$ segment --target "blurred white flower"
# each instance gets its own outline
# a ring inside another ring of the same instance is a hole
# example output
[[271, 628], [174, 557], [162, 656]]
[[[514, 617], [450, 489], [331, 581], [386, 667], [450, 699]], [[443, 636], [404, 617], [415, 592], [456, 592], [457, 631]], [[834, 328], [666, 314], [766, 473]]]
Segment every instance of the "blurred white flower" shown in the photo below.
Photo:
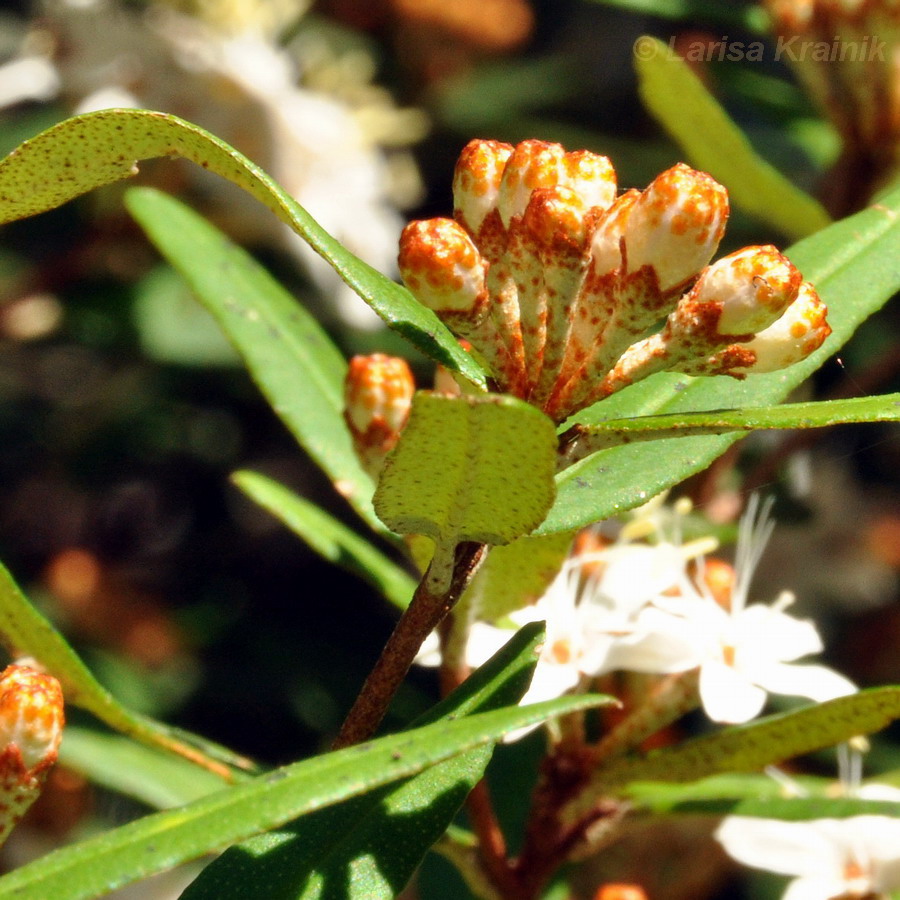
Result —
[[[417, 199], [406, 183], [401, 196], [393, 191], [396, 158], [409, 156], [404, 147], [420, 138], [427, 128], [422, 113], [388, 105], [384, 91], [376, 92], [378, 116], [362, 90], [354, 92], [364, 106], [357, 108], [337, 97], [303, 86], [295, 59], [275, 42], [273, 27], [303, 12], [304, 4], [265, 3], [243, 4], [183, 3], [195, 12], [206, 14], [207, 21], [178, 13], [159, 2], [139, 11], [115, 0], [42, 0], [40, 17], [22, 44], [21, 56], [0, 67], [0, 107], [27, 99], [61, 98], [74, 113], [113, 107], [144, 107], [172, 113], [198, 124], [240, 150], [282, 184], [332, 236], [372, 266], [389, 275], [396, 272], [396, 246], [403, 223], [397, 207]], [[356, 327], [374, 327], [380, 321], [319, 255], [250, 196], [194, 166], [185, 175], [205, 195], [218, 223], [226, 225], [239, 240], [280, 244], [298, 255], [322, 294], [337, 305], [341, 317]], [[390, 148], [382, 140], [385, 131], [391, 134]], [[380, 133], [368, 127], [375, 117]], [[334, 303], [323, 312], [334, 317]]]
[[699, 692], [706, 714], [715, 722], [744, 723], [760, 713], [769, 693], [806, 697], [819, 702], [855, 692], [855, 686], [845, 677], [822, 665], [795, 663], [799, 658], [822, 651], [823, 645], [814, 623], [789, 616], [784, 610], [794, 598], [786, 591], [771, 605], [746, 604], [750, 580], [775, 524], [769, 517], [770, 503], [761, 510], [753, 497], [741, 522], [736, 552], [734, 585], [727, 608], [718, 604], [704, 583], [702, 565], [696, 578], [684, 573], [676, 595], [661, 593], [636, 616], [631, 633], [620, 637], [611, 649], [608, 662], [609, 667], [648, 673], [665, 674], [700, 668]]
[[[900, 819], [879, 815], [864, 815], [841, 819], [823, 819], [793, 822], [734, 816], [724, 819], [715, 835], [729, 855], [743, 864], [794, 877], [782, 900], [850, 900], [876, 900], [887, 896], [886, 892], [900, 888]], [[877, 783], [862, 784], [863, 752], [869, 747], [865, 738], [855, 738], [837, 748], [840, 781], [836, 785], [838, 795], [900, 803], [900, 789]], [[787, 796], [808, 796], [805, 788], [777, 769], [767, 769], [768, 774], [781, 784]]]

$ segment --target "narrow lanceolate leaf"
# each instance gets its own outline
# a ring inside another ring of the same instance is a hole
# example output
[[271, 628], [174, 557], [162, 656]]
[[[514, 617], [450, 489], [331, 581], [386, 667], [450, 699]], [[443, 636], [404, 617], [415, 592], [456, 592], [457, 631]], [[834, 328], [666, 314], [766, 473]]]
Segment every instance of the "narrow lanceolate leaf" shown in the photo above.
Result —
[[740, 6], [720, 3], [716, 0], [592, 0], [596, 3], [625, 10], [640, 15], [648, 15], [681, 21], [688, 20], [713, 24], [755, 32], [766, 32], [769, 24], [768, 16], [762, 8], [754, 6]]
[[[467, 793], [481, 776], [492, 749], [484, 747], [432, 767], [417, 776], [300, 819], [283, 829], [254, 838], [228, 851], [208, 867], [183, 895], [183, 900], [243, 900], [265, 883], [267, 900], [342, 898], [346, 900], [388, 900], [398, 895], [424, 853], [446, 828]], [[484, 711], [518, 701], [528, 686], [544, 635], [542, 627], [523, 629], [494, 657], [453, 694], [413, 724], [419, 726]]]
[[553, 422], [536, 408], [512, 397], [495, 395], [454, 397], [421, 391], [415, 397], [408, 422], [397, 446], [389, 455], [374, 498], [375, 509], [382, 521], [399, 534], [422, 534], [434, 540], [436, 547], [429, 572], [435, 577], [435, 593], [446, 589], [439, 586], [449, 574], [456, 545], [467, 540], [500, 546], [533, 530], [542, 521], [554, 497], [553, 473], [557, 443]]
[[851, 795], [835, 796], [835, 783], [829, 780], [804, 778], [798, 786], [796, 795], [786, 793], [785, 786], [766, 775], [730, 775], [707, 778], [686, 785], [663, 782], [650, 782], [631, 784], [626, 792], [631, 805], [637, 811], [649, 811], [657, 814], [726, 815], [739, 815], [797, 821], [824, 818], [842, 818], [861, 815], [881, 815], [900, 817], [900, 803], [894, 801], [863, 799]]
[[900, 393], [830, 401], [788, 404], [772, 407], [719, 410], [703, 413], [680, 413], [609, 420], [591, 425], [575, 425], [568, 436], [564, 459], [567, 465], [598, 451], [628, 443], [668, 438], [723, 434], [764, 429], [805, 429], [852, 423], [900, 421]]
[[381, 593], [389, 602], [402, 609], [408, 605], [417, 583], [409, 574], [370, 543], [317, 506], [301, 497], [279, 483], [260, 474], [248, 471], [238, 471], [230, 479], [245, 493], [282, 522], [323, 558], [356, 574]]
[[372, 481], [359, 465], [343, 417], [343, 382], [347, 365], [320, 325], [267, 271], [217, 229], [180, 202], [154, 189], [142, 188], [127, 192], [126, 206], [162, 254], [184, 276], [197, 298], [215, 318], [242, 357], [253, 379], [291, 432], [359, 513], [374, 527], [380, 527], [371, 507]]
[[136, 800], [150, 807], [160, 809], [182, 805], [223, 788], [222, 779], [181, 758], [122, 735], [81, 726], [66, 726], [60, 752], [60, 763], [67, 768], [82, 775], [98, 785]]
[[450, 722], [444, 721], [290, 765], [208, 796], [175, 810], [152, 814], [127, 825], [51, 853], [0, 878], [1, 900], [44, 900], [87, 900], [269, 829], [303, 815], [420, 772], [431, 765], [497, 740], [504, 732], [609, 701], [607, 697], [581, 696], [482, 713]]
[[641, 95], [645, 105], [684, 151], [692, 165], [710, 173], [727, 187], [732, 200], [737, 207], [795, 240], [827, 226], [830, 218], [820, 204], [801, 190], [756, 153], [745, 136], [683, 59], [660, 40], [644, 35], [635, 44], [635, 62]]
[[649, 781], [687, 782], [722, 773], [757, 771], [766, 766], [843, 742], [853, 737], [879, 731], [900, 716], [900, 687], [886, 687], [866, 690], [850, 696], [768, 717], [654, 752], [639, 760], [625, 760], [597, 770], [590, 784], [566, 809], [566, 817], [579, 819], [604, 795], [627, 793], [630, 783]]
[[[859, 324], [884, 304], [900, 287], [900, 190], [895, 190], [867, 209], [835, 224], [793, 246], [786, 253], [806, 278], [812, 281], [828, 306], [832, 333], [821, 348], [803, 362], [776, 373], [749, 376], [741, 382], [724, 376], [700, 379], [663, 372], [630, 387], [576, 415], [562, 430], [577, 422], [588, 425], [612, 419], [661, 414], [770, 406], [778, 402], [841, 348]], [[634, 443], [605, 450], [567, 468], [557, 478], [557, 500], [537, 533], [571, 530], [634, 507], [706, 467], [741, 435], [725, 434]]]
[[239, 152], [197, 126], [169, 114], [137, 109], [109, 109], [69, 118], [21, 145], [0, 163], [0, 223], [30, 216], [56, 207], [95, 188], [138, 174], [138, 161], [158, 157], [184, 157], [239, 185], [274, 212], [330, 263], [340, 277], [370, 305], [393, 328], [426, 354], [480, 386], [485, 386], [485, 375], [434, 315], [416, 302], [406, 290], [362, 262], [320, 227], [285, 190]]
[[200, 740], [195, 741], [183, 733], [129, 710], [117, 701], [96, 679], [54, 626], [29, 602], [5, 567], [0, 563], [0, 641], [13, 658], [29, 656], [38, 661], [44, 669], [56, 677], [62, 686], [67, 703], [87, 710], [112, 728], [139, 740], [185, 757], [228, 780], [232, 778], [230, 766], [249, 767], [249, 761]]

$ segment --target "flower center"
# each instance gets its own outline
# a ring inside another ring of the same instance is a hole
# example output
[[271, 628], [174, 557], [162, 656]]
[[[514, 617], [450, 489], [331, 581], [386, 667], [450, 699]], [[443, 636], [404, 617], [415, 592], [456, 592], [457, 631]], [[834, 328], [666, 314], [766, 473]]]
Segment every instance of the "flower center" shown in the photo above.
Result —
[[549, 653], [554, 662], [564, 665], [572, 662], [573, 654], [571, 642], [568, 638], [562, 638], [557, 640], [551, 645]]

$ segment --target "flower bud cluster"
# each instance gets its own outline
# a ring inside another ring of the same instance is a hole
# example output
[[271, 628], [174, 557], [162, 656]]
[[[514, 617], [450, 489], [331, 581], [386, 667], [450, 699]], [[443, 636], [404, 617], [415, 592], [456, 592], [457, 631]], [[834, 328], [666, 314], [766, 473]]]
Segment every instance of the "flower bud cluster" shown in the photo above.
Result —
[[64, 722], [62, 690], [57, 680], [28, 666], [13, 664], [0, 673], [0, 843], [2, 843], [40, 793], [49, 770], [56, 761]]
[[463, 149], [454, 174], [454, 217], [412, 222], [401, 236], [399, 264], [407, 288], [483, 359], [498, 389], [528, 400], [557, 421], [656, 371], [669, 370], [694, 375], [727, 374], [737, 378], [790, 365], [813, 352], [829, 334], [824, 305], [789, 261], [770, 246], [746, 248], [708, 266], [722, 236], [728, 214], [727, 191], [710, 176], [680, 163], [657, 177], [644, 191], [629, 190], [618, 196], [615, 171], [607, 158], [585, 151], [567, 152], [558, 144], [529, 139], [514, 147], [497, 141], [473, 140]]
[[396, 443], [408, 417], [415, 386], [411, 371], [404, 359], [378, 353], [366, 356], [356, 356], [351, 359], [345, 382], [345, 406], [344, 417], [350, 431], [355, 451], [366, 471], [377, 480], [386, 456]]

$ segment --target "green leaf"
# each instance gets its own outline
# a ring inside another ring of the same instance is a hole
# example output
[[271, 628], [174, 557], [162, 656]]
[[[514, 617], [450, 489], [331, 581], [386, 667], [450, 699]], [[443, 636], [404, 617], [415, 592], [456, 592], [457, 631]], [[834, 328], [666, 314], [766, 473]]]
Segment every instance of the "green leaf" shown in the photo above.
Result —
[[170, 196], [149, 188], [131, 189], [126, 196], [126, 206], [159, 250], [186, 279], [197, 298], [215, 318], [243, 358], [253, 379], [294, 436], [355, 508], [373, 527], [381, 529], [371, 507], [372, 481], [359, 465], [343, 416], [343, 382], [347, 365], [317, 321], [259, 264], [196, 213]]
[[495, 621], [534, 602], [541, 597], [558, 573], [569, 552], [574, 535], [565, 532], [546, 536], [523, 536], [506, 545], [493, 548], [473, 579], [460, 601], [461, 604], [471, 605], [474, 615], [483, 620]]
[[631, 783], [649, 781], [688, 782], [723, 773], [757, 771], [768, 765], [840, 743], [853, 737], [879, 731], [900, 716], [900, 687], [884, 687], [865, 690], [853, 695], [771, 716], [688, 741], [677, 746], [658, 750], [640, 759], [624, 759], [597, 770], [590, 783], [566, 809], [565, 816], [570, 820], [580, 818], [602, 797], [629, 791]]
[[26, 598], [6, 568], [0, 563], [0, 639], [13, 658], [25, 655], [33, 657], [61, 683], [66, 703], [86, 710], [114, 729], [141, 741], [179, 755], [217, 774], [219, 778], [230, 780], [234, 777], [230, 766], [248, 768], [248, 761], [212, 744], [129, 710], [116, 700], [96, 679], [59, 632]]
[[754, 32], [765, 32], [769, 23], [769, 18], [763, 9], [752, 5], [745, 6], [725, 4], [714, 0], [592, 0], [596, 3], [625, 10], [638, 15], [650, 15], [668, 19], [694, 21], [699, 20], [732, 28], [738, 28]]
[[553, 422], [536, 408], [509, 396], [491, 395], [452, 397], [420, 390], [414, 398], [409, 419], [396, 448], [389, 454], [374, 497], [375, 510], [388, 527], [401, 534], [422, 534], [434, 540], [436, 547], [429, 571], [436, 594], [449, 579], [454, 550], [461, 541], [476, 541], [492, 545], [505, 544], [533, 530], [544, 517], [554, 498], [553, 474], [557, 442]]
[[237, 471], [230, 479], [246, 494], [276, 517], [323, 558], [357, 575], [381, 593], [389, 602], [402, 609], [408, 605], [417, 583], [413, 577], [374, 546], [314, 504], [306, 500], [279, 483], [260, 474], [248, 471]]
[[683, 59], [664, 43], [645, 34], [636, 41], [634, 57], [641, 96], [646, 107], [682, 148], [692, 165], [711, 174], [726, 186], [735, 205], [754, 217], [794, 239], [806, 236], [826, 226], [830, 220], [823, 207], [758, 155], [746, 137]]
[[681, 413], [608, 420], [594, 425], [574, 427], [566, 458], [579, 459], [591, 453], [611, 447], [643, 440], [658, 440], [666, 438], [722, 434], [737, 431], [750, 431], [762, 429], [805, 429], [852, 423], [900, 421], [900, 393], [840, 400], [786, 404], [774, 407], [720, 410], [703, 413]]
[[[259, 836], [231, 849], [210, 865], [182, 896], [184, 900], [236, 900], [252, 895], [259, 884], [265, 884], [267, 900], [342, 898], [365, 900], [389, 899], [398, 895], [425, 852], [447, 827], [466, 795], [482, 775], [492, 751], [489, 746], [436, 765], [413, 778], [300, 819], [286, 829]], [[521, 630], [498, 654], [448, 697], [413, 725], [420, 726], [492, 709], [518, 701], [528, 686], [544, 636], [543, 626]]]
[[[781, 400], [848, 340], [856, 327], [900, 289], [900, 190], [894, 190], [874, 205], [794, 245], [787, 253], [808, 280], [812, 281], [827, 304], [832, 333], [823, 346], [808, 359], [785, 370], [762, 375], [752, 375], [740, 382], [723, 376], [701, 379], [661, 372], [577, 414], [563, 429], [575, 422], [592, 425], [609, 419], [658, 414], [769, 406]], [[537, 534], [572, 530], [634, 507], [704, 468], [741, 436], [723, 435], [691, 437], [634, 444], [602, 451], [570, 467], [557, 476], [557, 500]]]
[[239, 185], [282, 219], [334, 268], [338, 275], [375, 310], [382, 319], [424, 353], [483, 388], [487, 382], [484, 373], [437, 318], [413, 299], [409, 292], [354, 256], [319, 226], [289, 194], [258, 167], [226, 143], [193, 124], [161, 112], [133, 109], [109, 109], [69, 118], [19, 146], [0, 163], [0, 223], [30, 216], [56, 207], [93, 189], [137, 174], [140, 159], [181, 156]]
[[900, 803], [883, 800], [863, 799], [851, 796], [833, 796], [835, 783], [831, 780], [804, 778], [796, 784], [802, 794], [786, 796], [784, 786], [768, 776], [761, 775], [743, 776], [729, 775], [709, 777], [686, 785], [663, 782], [645, 782], [629, 785], [626, 793], [634, 809], [658, 814], [711, 815], [736, 815], [798, 821], [822, 818], [842, 818], [861, 815], [884, 815], [900, 818]]
[[481, 713], [454, 721], [437, 723], [296, 763], [219, 791], [181, 808], [154, 814], [73, 845], [61, 848], [0, 878], [0, 899], [7, 900], [87, 900], [213, 851], [303, 815], [422, 771], [427, 767], [497, 740], [502, 733], [609, 701], [596, 695], [564, 698], [523, 707]]
[[79, 726], [67, 726], [61, 743], [59, 759], [61, 764], [102, 786], [137, 800], [149, 806], [162, 809], [185, 804], [222, 788], [223, 784], [221, 778], [183, 759], [137, 742], [130, 738]]

